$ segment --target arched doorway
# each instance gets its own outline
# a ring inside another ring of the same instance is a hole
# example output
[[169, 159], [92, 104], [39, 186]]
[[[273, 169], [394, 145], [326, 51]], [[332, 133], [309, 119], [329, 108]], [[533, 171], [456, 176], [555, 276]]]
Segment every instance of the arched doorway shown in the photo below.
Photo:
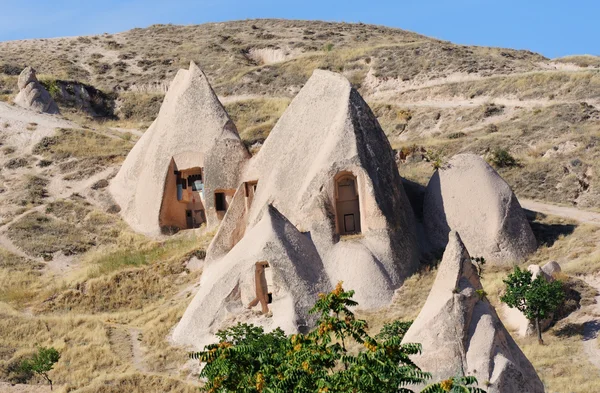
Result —
[[361, 232], [359, 197], [356, 177], [350, 173], [343, 174], [336, 178], [335, 184], [336, 202], [336, 211], [337, 227], [340, 235], [356, 234]]

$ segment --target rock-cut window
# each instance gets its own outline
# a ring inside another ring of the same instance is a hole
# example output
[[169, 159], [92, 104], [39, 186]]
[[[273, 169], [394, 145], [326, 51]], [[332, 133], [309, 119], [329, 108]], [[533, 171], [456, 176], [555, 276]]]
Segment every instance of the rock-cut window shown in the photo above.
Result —
[[226, 211], [226, 202], [225, 193], [221, 192], [216, 192], [215, 195], [215, 207], [217, 211]]

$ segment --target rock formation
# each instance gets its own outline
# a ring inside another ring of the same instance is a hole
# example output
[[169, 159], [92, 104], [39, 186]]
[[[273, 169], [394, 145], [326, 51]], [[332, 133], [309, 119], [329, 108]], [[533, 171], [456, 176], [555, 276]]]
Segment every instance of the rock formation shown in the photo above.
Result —
[[[248, 164], [219, 229], [207, 251], [205, 276], [218, 272], [228, 281], [232, 264], [244, 255], [250, 244], [285, 245], [283, 256], [267, 255], [251, 256], [247, 266], [252, 266], [263, 258], [271, 265], [271, 258], [290, 258], [288, 249], [301, 247], [301, 254], [310, 256], [300, 260], [290, 259], [286, 283], [303, 282], [305, 287], [327, 287], [339, 281], [356, 291], [356, 300], [365, 308], [381, 307], [389, 303], [395, 291], [418, 266], [418, 251], [413, 213], [404, 191], [389, 142], [369, 107], [347, 80], [339, 74], [317, 70], [289, 106], [272, 131], [260, 151]], [[207, 326], [220, 327], [214, 315], [224, 307], [222, 303], [232, 289], [222, 289], [219, 279], [207, 278], [176, 330], [175, 341], [185, 344], [191, 343], [186, 337], [198, 327], [206, 334]], [[286, 241], [281, 231], [272, 231], [264, 222], [264, 212], [274, 208], [296, 235]], [[307, 305], [316, 302], [315, 291], [298, 291], [293, 300]], [[304, 313], [306, 308], [295, 308], [308, 327], [313, 327]], [[279, 238], [267, 241], [260, 237], [263, 231]], [[280, 309], [273, 309], [273, 317], [283, 322]], [[286, 333], [297, 331], [299, 327], [288, 323]], [[244, 280], [251, 280], [254, 276], [246, 270]], [[312, 273], [300, 273], [304, 268], [305, 264]]]
[[[313, 318], [308, 312], [321, 292], [327, 292], [332, 289], [325, 273], [322, 261], [314, 245], [308, 236], [299, 232], [294, 226], [273, 207], [268, 205], [262, 211], [258, 222], [230, 252], [216, 264], [206, 267], [201, 278], [200, 290], [191, 303], [173, 333], [172, 339], [179, 344], [201, 348], [214, 340], [214, 334], [220, 329], [242, 322], [263, 326], [267, 331], [280, 327], [287, 332], [305, 331], [314, 323]], [[255, 287], [255, 275], [256, 265], [267, 261], [265, 283], [272, 298], [267, 315], [262, 313], [260, 304], [248, 310], [248, 306], [257, 295]]]
[[562, 270], [560, 265], [555, 261], [550, 261], [543, 266], [542, 269], [549, 277], [555, 278], [555, 275], [561, 272]]
[[19, 106], [39, 112], [43, 113], [56, 114], [60, 113], [58, 107], [53, 99], [46, 89], [40, 84], [36, 76], [36, 71], [30, 67], [26, 67], [21, 73], [18, 79], [18, 86], [20, 90], [14, 101]]
[[432, 246], [437, 249], [443, 249], [448, 241], [448, 233], [452, 230], [459, 232], [465, 244], [473, 256], [485, 258], [488, 262], [504, 264], [522, 260], [536, 249], [537, 242], [518, 200], [508, 185], [491, 166], [478, 156], [473, 154], [461, 154], [454, 157], [433, 175], [427, 187], [424, 204], [424, 224]]
[[138, 232], [155, 235], [165, 230], [194, 228], [205, 222], [208, 227], [216, 227], [224, 216], [226, 208], [239, 184], [239, 178], [244, 164], [249, 158], [249, 154], [240, 139], [237, 130], [214, 93], [205, 75], [195, 64], [191, 63], [189, 70], [180, 70], [173, 81], [161, 107], [158, 117], [130, 152], [116, 177], [111, 182], [110, 190], [117, 203], [121, 206], [123, 218]]
[[433, 373], [433, 381], [439, 381], [455, 375], [472, 375], [476, 377], [480, 386], [490, 393], [541, 393], [545, 390], [535, 370], [503, 325], [491, 304], [487, 301], [479, 277], [467, 251], [458, 234], [452, 231], [432, 289], [422, 310], [403, 339], [404, 343], [421, 343], [423, 352], [411, 359], [422, 369]]

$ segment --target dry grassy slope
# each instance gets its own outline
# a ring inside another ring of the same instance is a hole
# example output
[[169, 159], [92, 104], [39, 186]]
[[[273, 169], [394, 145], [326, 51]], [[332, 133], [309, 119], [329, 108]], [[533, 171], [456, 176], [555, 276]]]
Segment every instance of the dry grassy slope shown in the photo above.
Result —
[[[212, 235], [183, 234], [157, 242], [132, 233], [120, 219], [104, 187], [141, 132], [108, 128], [112, 126], [144, 126], [155, 117], [166, 88], [177, 70], [193, 59], [204, 68], [247, 144], [257, 150], [287, 106], [316, 67], [344, 73], [369, 102], [395, 149], [413, 156], [400, 164], [401, 174], [424, 185], [434, 169], [422, 158], [443, 160], [461, 151], [474, 151], [492, 159], [495, 148], [507, 149], [520, 165], [499, 169], [520, 196], [593, 208], [598, 206], [600, 142], [600, 58], [581, 55], [552, 61], [531, 52], [456, 45], [396, 29], [358, 24], [270, 20], [257, 20], [189, 26], [157, 26], [109, 35], [0, 43], [0, 99], [9, 100], [15, 95], [17, 76], [23, 66], [34, 65], [46, 82], [54, 79], [82, 81], [118, 95], [119, 121], [99, 122], [67, 107], [62, 112], [74, 122], [29, 114], [0, 102], [0, 332], [0, 359], [0, 381], [25, 381], [13, 366], [37, 344], [57, 346], [64, 355], [53, 376], [62, 391], [154, 391], [192, 391], [184, 350], [171, 347], [164, 339], [185, 309], [200, 275], [184, 266], [192, 254], [200, 255]], [[596, 372], [582, 349], [580, 319], [571, 318], [551, 330], [548, 347], [540, 348], [527, 339], [519, 341], [550, 391], [598, 391], [600, 387], [589, 376]], [[600, 237], [599, 229], [541, 217], [533, 225], [543, 247], [527, 263], [545, 263], [549, 258], [558, 260], [571, 275], [588, 275], [598, 270], [600, 260], [595, 245]], [[388, 310], [365, 314], [376, 331], [387, 318], [415, 318], [433, 281], [434, 271], [425, 271], [409, 279]], [[505, 271], [489, 271], [485, 287], [495, 303]], [[575, 326], [565, 334], [566, 323]]]

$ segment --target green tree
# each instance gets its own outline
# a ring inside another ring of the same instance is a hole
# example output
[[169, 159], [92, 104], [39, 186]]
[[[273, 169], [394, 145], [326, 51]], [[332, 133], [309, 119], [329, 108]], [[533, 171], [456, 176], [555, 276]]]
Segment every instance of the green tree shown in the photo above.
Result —
[[38, 347], [38, 352], [30, 358], [22, 361], [20, 365], [21, 370], [28, 373], [34, 373], [42, 376], [49, 383], [52, 391], [53, 383], [48, 374], [53, 368], [55, 363], [59, 362], [60, 354], [54, 347]]
[[[206, 363], [200, 376], [207, 379], [206, 387], [208, 392], [229, 392], [310, 393], [319, 392], [340, 393], [411, 392], [407, 385], [424, 383], [430, 378], [430, 374], [421, 370], [408, 357], [421, 352], [420, 344], [402, 344], [400, 340], [410, 325], [405, 322], [396, 322], [386, 326], [378, 336], [372, 337], [367, 334], [367, 322], [356, 318], [349, 308], [358, 304], [352, 300], [353, 291], [344, 291], [340, 283], [330, 294], [321, 294], [311, 312], [318, 315], [317, 328], [310, 333], [286, 336], [280, 328], [266, 334], [262, 328], [242, 323], [218, 333], [219, 343], [206, 346], [204, 351], [191, 354], [192, 357]], [[457, 377], [426, 387], [428, 393], [455, 392], [484, 392], [470, 385], [477, 383], [474, 377]], [[355, 348], [351, 352], [349, 346]]]
[[532, 272], [525, 269], [521, 270], [519, 267], [515, 267], [514, 272], [509, 274], [507, 278], [503, 280], [506, 285], [506, 293], [499, 299], [512, 308], [516, 308], [524, 314], [529, 321], [535, 323], [539, 343], [543, 344], [542, 334], [540, 326], [540, 321], [550, 317], [553, 312], [562, 304], [565, 295], [563, 289], [562, 282], [557, 280], [549, 283], [541, 274], [532, 281]]

